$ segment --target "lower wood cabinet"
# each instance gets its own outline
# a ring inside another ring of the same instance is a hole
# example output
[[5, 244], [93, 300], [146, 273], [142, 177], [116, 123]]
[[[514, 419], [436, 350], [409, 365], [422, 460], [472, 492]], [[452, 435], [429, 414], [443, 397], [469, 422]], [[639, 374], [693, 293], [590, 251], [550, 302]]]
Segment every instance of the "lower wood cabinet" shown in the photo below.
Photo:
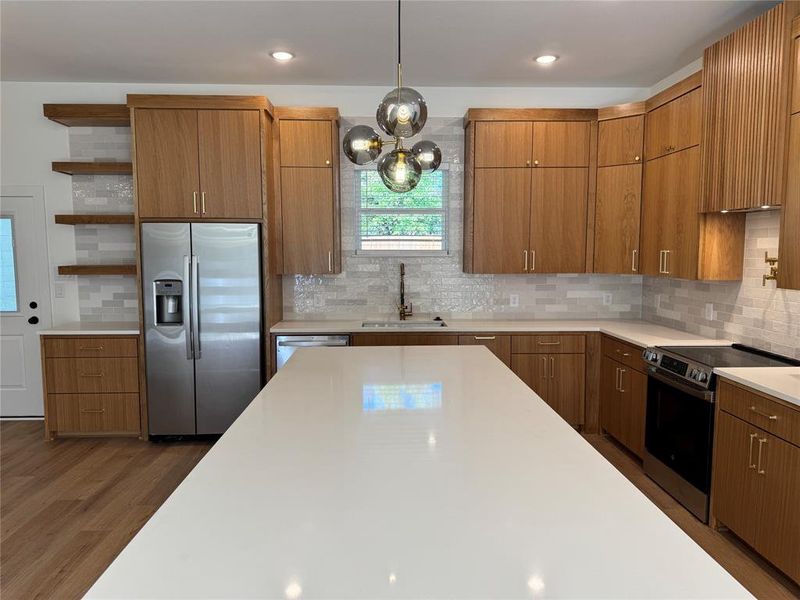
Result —
[[573, 426], [583, 425], [584, 421], [585, 381], [585, 354], [512, 354], [511, 367], [515, 374], [521, 379], [564, 419]]
[[643, 456], [644, 444], [647, 380], [647, 375], [605, 355], [602, 359], [601, 372], [601, 425], [602, 429], [639, 457]]
[[141, 436], [140, 380], [138, 336], [44, 336], [41, 343], [45, 400], [45, 425], [46, 437], [77, 435], [110, 435]]
[[440, 334], [434, 333], [430, 334], [404, 333], [360, 333], [351, 335], [351, 346], [417, 346], [440, 345], [459, 345], [459, 336], [454, 334]]
[[[718, 388], [718, 410], [716, 423], [712, 491], [712, 512], [714, 520], [728, 528], [796, 582], [800, 583], [800, 447], [787, 439], [800, 432], [800, 411], [780, 402], [722, 379]], [[782, 436], [770, 432], [764, 427], [771, 427]], [[728, 409], [738, 412], [739, 416], [732, 414]]]
[[475, 334], [473, 335], [459, 335], [458, 340], [459, 345], [481, 345], [486, 347], [494, 354], [505, 364], [510, 367], [511, 365], [511, 336], [507, 335], [483, 334]]

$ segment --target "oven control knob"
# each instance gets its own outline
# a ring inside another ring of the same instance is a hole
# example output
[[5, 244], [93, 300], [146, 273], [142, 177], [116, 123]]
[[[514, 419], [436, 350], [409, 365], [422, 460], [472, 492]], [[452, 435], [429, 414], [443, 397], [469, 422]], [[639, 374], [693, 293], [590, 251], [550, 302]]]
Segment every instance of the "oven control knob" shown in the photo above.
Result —
[[697, 378], [698, 372], [699, 371], [695, 368], [691, 368], [689, 371], [688, 376], [689, 378], [693, 379]]
[[698, 373], [696, 378], [699, 382], [703, 383], [704, 382], [708, 379], [708, 377], [707, 373], [701, 371], [701, 372]]

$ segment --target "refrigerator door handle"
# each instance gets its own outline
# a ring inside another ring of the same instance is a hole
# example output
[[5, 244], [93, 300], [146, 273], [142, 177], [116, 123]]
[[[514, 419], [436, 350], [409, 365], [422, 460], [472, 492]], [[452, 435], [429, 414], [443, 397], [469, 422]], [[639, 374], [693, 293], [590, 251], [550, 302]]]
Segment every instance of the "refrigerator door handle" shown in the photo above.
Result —
[[190, 257], [187, 255], [183, 255], [183, 276], [186, 286], [182, 295], [183, 311], [184, 317], [183, 322], [186, 350], [186, 359], [191, 361], [194, 357], [193, 352], [192, 330], [190, 308], [191, 303], [190, 288]]
[[192, 255], [192, 262], [191, 285], [192, 294], [191, 311], [191, 319], [193, 331], [193, 343], [194, 359], [200, 359], [201, 357], [199, 310], [199, 263], [197, 255]]

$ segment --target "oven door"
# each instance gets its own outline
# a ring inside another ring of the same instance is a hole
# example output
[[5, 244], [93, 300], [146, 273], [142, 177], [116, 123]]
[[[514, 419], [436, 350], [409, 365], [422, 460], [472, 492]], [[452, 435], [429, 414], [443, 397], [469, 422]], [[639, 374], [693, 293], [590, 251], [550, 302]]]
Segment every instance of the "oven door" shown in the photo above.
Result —
[[645, 441], [646, 451], [706, 496], [710, 490], [714, 411], [714, 393], [696, 389], [659, 372], [651, 369], [648, 378]]

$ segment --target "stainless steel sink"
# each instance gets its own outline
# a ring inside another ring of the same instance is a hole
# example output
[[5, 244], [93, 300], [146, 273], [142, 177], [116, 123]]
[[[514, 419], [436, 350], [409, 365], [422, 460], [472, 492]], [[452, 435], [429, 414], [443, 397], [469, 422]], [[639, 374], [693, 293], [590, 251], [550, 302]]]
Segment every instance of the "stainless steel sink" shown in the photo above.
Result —
[[389, 320], [385, 321], [366, 321], [362, 322], [362, 328], [373, 329], [420, 329], [439, 328], [448, 327], [444, 321], [430, 320], [418, 320], [394, 321]]

